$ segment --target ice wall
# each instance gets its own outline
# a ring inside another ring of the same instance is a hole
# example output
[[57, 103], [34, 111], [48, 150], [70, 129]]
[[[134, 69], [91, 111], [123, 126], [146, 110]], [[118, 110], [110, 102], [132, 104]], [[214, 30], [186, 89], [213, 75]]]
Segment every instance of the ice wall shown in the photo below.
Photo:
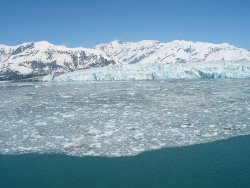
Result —
[[76, 71], [62, 74], [58, 76], [50, 75], [46, 76], [41, 80], [46, 81], [100, 81], [123, 80], [155, 80], [178, 79], [185, 79], [208, 78], [245, 78], [250, 77], [250, 61], [227, 62], [221, 61], [219, 62], [204, 62], [202, 63], [198, 62], [194, 63], [176, 64], [144, 64], [122, 65], [116, 65], [108, 66], [100, 68], [95, 68], [83, 70]]

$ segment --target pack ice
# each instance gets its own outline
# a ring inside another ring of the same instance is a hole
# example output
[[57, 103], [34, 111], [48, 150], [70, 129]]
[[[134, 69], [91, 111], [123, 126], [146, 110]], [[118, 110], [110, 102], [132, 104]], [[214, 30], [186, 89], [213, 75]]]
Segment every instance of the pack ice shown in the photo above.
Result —
[[145, 151], [159, 149], [165, 147], [177, 147], [210, 142], [242, 135], [250, 135], [250, 79], [222, 79], [214, 80], [208, 79], [206, 80], [145, 81], [105, 82], [87, 82], [27, 83], [0, 83], [0, 154], [40, 153], [62, 153], [77, 156], [106, 156], [110, 157], [135, 155]]

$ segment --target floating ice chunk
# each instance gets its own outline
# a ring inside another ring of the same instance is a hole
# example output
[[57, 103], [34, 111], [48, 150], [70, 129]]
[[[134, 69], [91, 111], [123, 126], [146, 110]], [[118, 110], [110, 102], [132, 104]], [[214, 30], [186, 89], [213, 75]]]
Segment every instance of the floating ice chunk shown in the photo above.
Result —
[[60, 97], [65, 98], [72, 98], [72, 96], [67, 95], [63, 95]]
[[48, 124], [45, 122], [36, 122], [35, 125], [38, 126], [46, 126]]
[[29, 96], [34, 96], [39, 95], [35, 92], [27, 92], [26, 95]]
[[63, 114], [62, 116], [65, 118], [72, 118], [76, 115], [72, 114]]
[[92, 128], [88, 131], [88, 135], [94, 136], [99, 134], [99, 130], [95, 129], [97, 128]]

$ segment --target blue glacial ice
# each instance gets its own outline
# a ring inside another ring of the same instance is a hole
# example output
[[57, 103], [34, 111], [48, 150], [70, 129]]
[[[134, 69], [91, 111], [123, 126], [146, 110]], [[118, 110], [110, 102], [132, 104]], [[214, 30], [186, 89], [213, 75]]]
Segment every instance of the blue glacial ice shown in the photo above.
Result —
[[194, 63], [172, 64], [162, 64], [158, 63], [154, 64], [145, 64], [121, 65], [113, 65], [105, 67], [99, 68], [94, 68], [85, 70], [81, 70], [62, 74], [58, 76], [50, 75], [44, 77], [43, 81], [94, 81], [100, 81], [123, 80], [156, 80], [179, 79], [186, 79], [209, 78], [246, 78], [250, 77], [250, 62], [246, 61], [230, 62], [220, 61], [222, 62], [210, 62]]

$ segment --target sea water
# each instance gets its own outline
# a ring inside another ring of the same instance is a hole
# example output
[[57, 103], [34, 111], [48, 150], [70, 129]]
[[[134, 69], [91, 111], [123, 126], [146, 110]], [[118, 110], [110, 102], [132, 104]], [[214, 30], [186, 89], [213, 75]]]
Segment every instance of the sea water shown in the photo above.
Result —
[[0, 155], [0, 188], [6, 188], [70, 188], [68, 187], [77, 188], [136, 188], [140, 187], [147, 188], [164, 188], [168, 187], [173, 188], [239, 188], [250, 188], [250, 136], [238, 136], [230, 139], [207, 143], [189, 146], [172, 148], [166, 148], [142, 153], [134, 156], [118, 157], [81, 157], [69, 156], [61, 154], [33, 154], [11, 155]]
[[170, 147], [178, 147], [210, 142], [250, 134], [250, 79], [245, 79], [210, 79], [206, 80], [185, 80], [163, 81], [142, 81], [108, 82], [62, 83], [0, 83], [0, 154], [47, 153], [65, 154], [75, 156], [105, 156], [109, 157], [132, 156], [147, 151]]

